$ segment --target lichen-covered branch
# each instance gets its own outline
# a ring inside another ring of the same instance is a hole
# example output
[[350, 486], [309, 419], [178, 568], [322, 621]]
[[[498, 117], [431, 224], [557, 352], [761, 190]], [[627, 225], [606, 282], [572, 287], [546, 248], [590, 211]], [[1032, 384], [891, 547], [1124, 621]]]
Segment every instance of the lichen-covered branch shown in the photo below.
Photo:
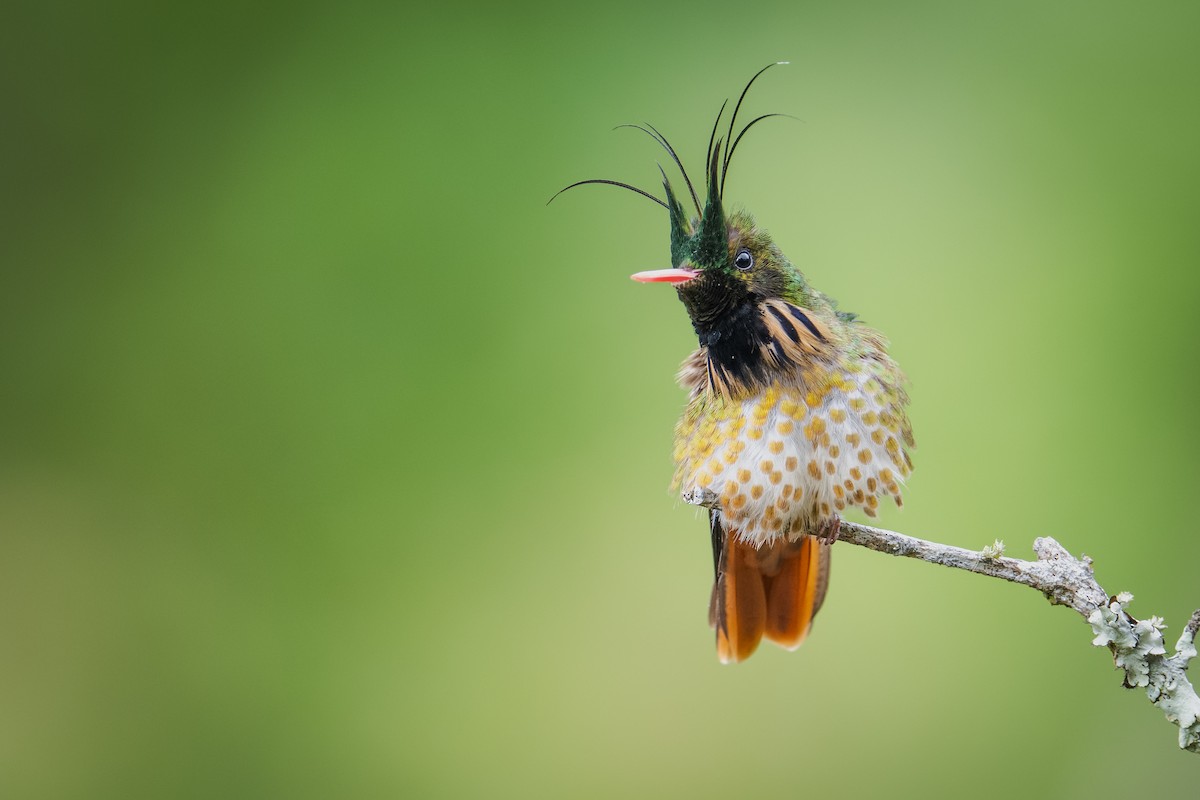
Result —
[[[1186, 675], [1189, 663], [1197, 654], [1195, 639], [1200, 626], [1200, 609], [1192, 615], [1170, 656], [1166, 652], [1162, 632], [1165, 626], [1160, 616], [1138, 621], [1125, 610], [1134, 597], [1126, 592], [1110, 597], [1094, 579], [1091, 559], [1075, 557], [1049, 536], [1034, 540], [1035, 562], [1005, 557], [1001, 541], [976, 552], [924, 540], [884, 529], [842, 521], [839, 540], [891, 555], [907, 557], [1003, 579], [1038, 589], [1052, 604], [1069, 606], [1088, 622], [1094, 633], [1093, 645], [1109, 647], [1117, 667], [1125, 671], [1124, 685], [1128, 688], [1144, 687], [1151, 702], [1160, 708], [1171, 722], [1179, 726], [1179, 747], [1200, 755], [1200, 699]], [[703, 488], [684, 493], [685, 503], [712, 508], [718, 501], [717, 495]]]

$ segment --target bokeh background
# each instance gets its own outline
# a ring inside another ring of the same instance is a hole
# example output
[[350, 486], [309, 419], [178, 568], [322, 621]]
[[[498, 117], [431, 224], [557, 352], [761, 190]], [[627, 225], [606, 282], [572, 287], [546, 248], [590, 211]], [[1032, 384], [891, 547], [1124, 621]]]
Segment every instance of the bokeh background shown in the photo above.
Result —
[[975, 549], [1001, 537], [1019, 557], [1044, 533], [1094, 557], [1104, 587], [1135, 592], [1134, 613], [1165, 615], [1171, 643], [1199, 598], [1196, 490], [1200, 168], [1200, 6], [1189, 2], [821, 2], [649, 4], [619, 0], [603, 4], [17, 3], [0, 26], [0, 89], [0, 795], [13, 798], [174, 797], [1090, 797], [1195, 792], [1200, 761], [1175, 749], [1175, 729], [1119, 676], [1082, 621], [1026, 589], [838, 545], [829, 602], [801, 653], [765, 648], [744, 666], [718, 666], [705, 616], [711, 566], [705, 522], [668, 493], [670, 433], [683, 401], [672, 374], [695, 340], [671, 290], [629, 282], [631, 271], [668, 265], [666, 216], [646, 200], [606, 187], [585, 187], [544, 205], [567, 182], [600, 176], [656, 187], [655, 144], [616, 123], [652, 121], [697, 172], [716, 108], [766, 62], [791, 60], [761, 78], [742, 113], [794, 113], [756, 128], [738, 150], [727, 197], [751, 210], [813, 282], [888, 334], [911, 380], [917, 468], [902, 511], [884, 511], [884, 526]]

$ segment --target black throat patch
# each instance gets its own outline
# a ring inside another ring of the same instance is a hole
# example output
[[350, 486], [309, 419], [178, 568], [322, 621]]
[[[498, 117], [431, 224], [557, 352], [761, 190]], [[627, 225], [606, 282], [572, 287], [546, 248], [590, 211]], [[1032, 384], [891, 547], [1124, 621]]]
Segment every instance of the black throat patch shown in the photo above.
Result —
[[[726, 383], [732, 388], [739, 385], [748, 388], [768, 384], [772, 376], [770, 372], [793, 364], [778, 343], [774, 342], [756, 304], [747, 302], [725, 313], [708, 325], [694, 324], [699, 344], [706, 349], [709, 361], [710, 386], [716, 382]], [[775, 357], [775, 364], [769, 364], [766, 347]]]
[[760, 303], [747, 300], [705, 323], [693, 318], [693, 325], [706, 356], [709, 389], [715, 392], [732, 396], [748, 394], [794, 374], [799, 365], [819, 357], [827, 340], [819, 326], [800, 308], [780, 300], [770, 300]]

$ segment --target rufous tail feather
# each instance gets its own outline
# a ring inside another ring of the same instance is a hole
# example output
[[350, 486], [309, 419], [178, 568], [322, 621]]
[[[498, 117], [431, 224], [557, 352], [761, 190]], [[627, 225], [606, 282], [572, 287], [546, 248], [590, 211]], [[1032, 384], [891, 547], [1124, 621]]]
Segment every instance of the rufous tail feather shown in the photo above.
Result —
[[830, 547], [811, 536], [806, 536], [781, 556], [779, 570], [774, 576], [767, 577], [767, 618], [765, 637], [789, 650], [797, 649], [806, 637], [822, 601], [828, 578]]
[[814, 537], [806, 535], [796, 542], [778, 542], [761, 548], [739, 542], [736, 530], [720, 531], [721, 548], [716, 561], [716, 576], [710, 608], [710, 622], [716, 630], [718, 656], [722, 663], [736, 663], [751, 657], [763, 636], [787, 649], [794, 650], [803, 642], [823, 601], [828, 584], [831, 548]]

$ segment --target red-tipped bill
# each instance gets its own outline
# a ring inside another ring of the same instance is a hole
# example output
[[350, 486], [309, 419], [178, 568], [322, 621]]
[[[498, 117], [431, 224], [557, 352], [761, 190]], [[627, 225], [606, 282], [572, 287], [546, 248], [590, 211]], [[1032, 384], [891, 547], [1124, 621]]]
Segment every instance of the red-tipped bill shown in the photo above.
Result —
[[681, 284], [691, 280], [700, 274], [699, 270], [683, 269], [663, 269], [639, 272], [630, 276], [634, 280], [640, 282], [661, 282], [675, 284]]

